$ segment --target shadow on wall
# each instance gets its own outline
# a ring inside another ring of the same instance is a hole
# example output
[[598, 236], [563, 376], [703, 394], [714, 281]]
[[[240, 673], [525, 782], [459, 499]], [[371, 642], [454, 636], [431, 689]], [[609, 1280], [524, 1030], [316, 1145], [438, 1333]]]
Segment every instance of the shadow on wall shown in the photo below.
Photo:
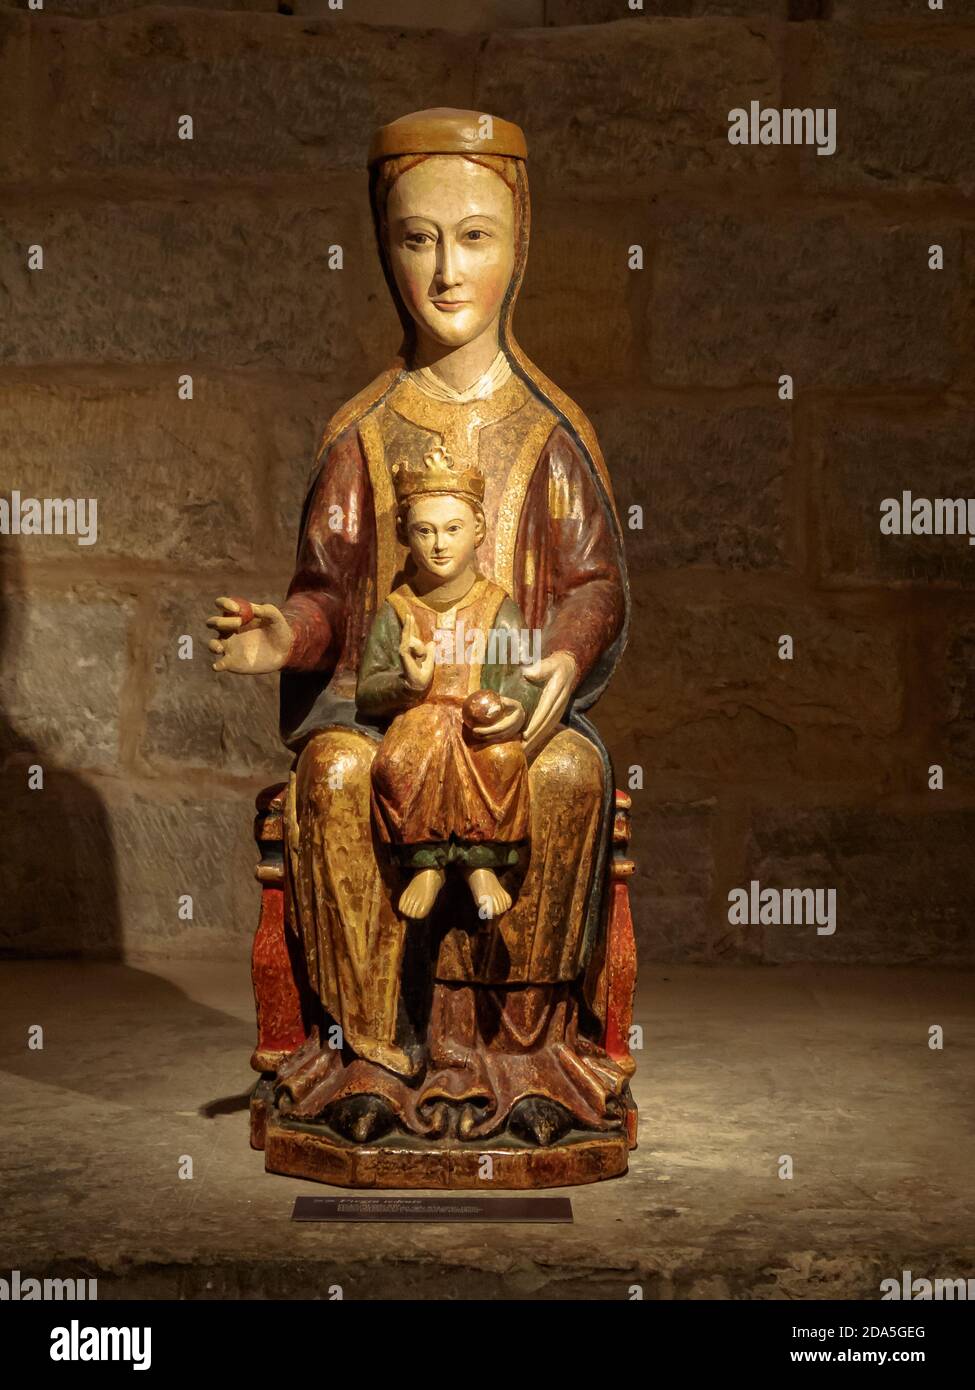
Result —
[[[0, 847], [0, 956], [69, 956], [120, 958], [122, 945], [115, 852], [108, 814], [99, 793], [76, 773], [59, 766], [55, 757], [16, 727], [18, 659], [24, 615], [19, 556], [14, 545], [0, 537], [0, 792], [2, 796]], [[56, 677], [70, 680], [68, 671]], [[40, 778], [43, 785], [30, 789]]]

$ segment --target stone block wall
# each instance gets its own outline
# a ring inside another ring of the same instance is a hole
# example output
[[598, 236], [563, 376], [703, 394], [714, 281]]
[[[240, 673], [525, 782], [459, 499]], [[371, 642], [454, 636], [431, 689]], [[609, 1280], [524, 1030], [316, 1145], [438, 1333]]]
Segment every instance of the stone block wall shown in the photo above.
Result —
[[[626, 530], [635, 614], [626, 662], [597, 713], [624, 786], [634, 780], [635, 917], [643, 960], [971, 961], [975, 823], [975, 554], [964, 536], [882, 536], [878, 506], [885, 496], [963, 497], [974, 491], [975, 13], [958, 0], [933, 13], [924, 0], [649, 0], [635, 13], [624, 0], [349, 0], [136, 7], [124, 0], [49, 0], [0, 6], [0, 495], [98, 498], [98, 544], [63, 536], [0, 538], [0, 775], [4, 820], [2, 948], [10, 952], [246, 955], [257, 915], [250, 823], [252, 794], [288, 770], [276, 733], [276, 681], [214, 676], [203, 624], [217, 593], [279, 599], [288, 581], [304, 488], [325, 419], [387, 362], [399, 339], [372, 243], [363, 159], [374, 126], [426, 105], [472, 106], [519, 121], [528, 133], [533, 199], [533, 249], [515, 324], [526, 350], [593, 418], [626, 519], [643, 509], [643, 528]], [[837, 150], [728, 143], [728, 112], [755, 99], [765, 106], [835, 107]], [[729, 923], [728, 892], [750, 883], [837, 890], [837, 931]], [[182, 114], [194, 117], [193, 141], [176, 138]], [[343, 270], [329, 270], [329, 246], [343, 246]], [[930, 765], [944, 766], [944, 789], [929, 788]], [[781, 635], [794, 638], [793, 660], [779, 659]], [[43, 269], [27, 268], [31, 246], [43, 247]], [[928, 267], [931, 245], [943, 247], [943, 270]], [[28, 790], [29, 769], [41, 767], [44, 788]]]

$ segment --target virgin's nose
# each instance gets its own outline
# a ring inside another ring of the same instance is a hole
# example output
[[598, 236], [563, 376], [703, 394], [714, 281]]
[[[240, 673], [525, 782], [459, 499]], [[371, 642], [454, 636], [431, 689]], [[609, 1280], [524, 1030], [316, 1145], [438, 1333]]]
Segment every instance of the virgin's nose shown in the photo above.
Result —
[[437, 279], [441, 289], [449, 288], [459, 283], [461, 278], [456, 253], [449, 238], [444, 238], [440, 244], [439, 249]]

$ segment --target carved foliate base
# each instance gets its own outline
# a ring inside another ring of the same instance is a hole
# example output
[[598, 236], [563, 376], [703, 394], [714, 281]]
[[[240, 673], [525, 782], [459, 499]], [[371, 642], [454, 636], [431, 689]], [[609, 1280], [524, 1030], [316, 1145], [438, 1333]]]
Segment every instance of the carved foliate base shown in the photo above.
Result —
[[395, 1189], [527, 1190], [587, 1184], [622, 1175], [627, 1171], [631, 1133], [635, 1141], [636, 1109], [629, 1111], [627, 1131], [611, 1134], [574, 1131], [561, 1142], [542, 1148], [507, 1137], [476, 1143], [457, 1141], [430, 1141], [395, 1133], [378, 1140], [356, 1145], [323, 1125], [292, 1121], [278, 1114], [274, 1106], [271, 1080], [262, 1077], [251, 1098], [251, 1146], [264, 1151], [267, 1171], [348, 1188]]

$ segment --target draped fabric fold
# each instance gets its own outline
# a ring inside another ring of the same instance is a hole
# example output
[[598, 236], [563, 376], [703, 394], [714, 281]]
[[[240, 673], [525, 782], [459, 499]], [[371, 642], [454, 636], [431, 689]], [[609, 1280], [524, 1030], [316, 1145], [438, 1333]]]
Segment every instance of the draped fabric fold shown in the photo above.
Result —
[[525, 1098], [543, 1096], [567, 1108], [578, 1129], [605, 1132], [619, 1127], [623, 1096], [630, 1072], [578, 1032], [579, 1005], [571, 987], [482, 988], [437, 983], [433, 996], [431, 1036], [436, 1038], [423, 1079], [416, 1084], [320, 1045], [317, 1035], [278, 1071], [276, 1094], [279, 1111], [294, 1119], [315, 1120], [335, 1102], [359, 1094], [377, 1094], [387, 1102], [403, 1129], [427, 1138], [441, 1138], [453, 1128], [458, 1139], [473, 1141], [492, 1138], [503, 1131], [514, 1106]]

